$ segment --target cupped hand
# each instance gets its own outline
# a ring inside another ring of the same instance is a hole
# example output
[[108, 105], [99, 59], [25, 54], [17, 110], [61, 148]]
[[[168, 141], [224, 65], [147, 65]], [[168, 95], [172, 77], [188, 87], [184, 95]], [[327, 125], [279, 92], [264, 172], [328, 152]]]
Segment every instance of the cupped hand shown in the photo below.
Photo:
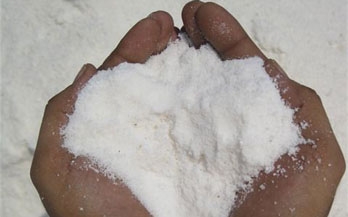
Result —
[[184, 8], [182, 14], [185, 30], [197, 48], [204, 43], [208, 43], [215, 48], [222, 60], [258, 56], [265, 61], [264, 66], [268, 74], [277, 82], [281, 96], [287, 105], [296, 110], [294, 122], [303, 127], [302, 134], [304, 138], [310, 142], [299, 146], [299, 150], [296, 156], [283, 155], [275, 164], [276, 169], [268, 174], [261, 172], [259, 176], [255, 178], [250, 191], [246, 192], [239, 192], [239, 199], [237, 207], [232, 210], [230, 217], [268, 217], [272, 216], [323, 217], [328, 215], [337, 187], [345, 169], [345, 161], [329, 122], [319, 97], [313, 90], [290, 79], [276, 62], [267, 58], [253, 42], [240, 25], [236, 19], [223, 8], [217, 4], [194, 1], [187, 4]]
[[[31, 177], [33, 182], [39, 193], [43, 203], [48, 213], [52, 217], [75, 217], [79, 216], [90, 217], [150, 217], [149, 213], [132, 194], [128, 188], [119, 181], [113, 182], [102, 174], [97, 172], [86, 158], [82, 157], [76, 158], [65, 149], [61, 147], [63, 140], [59, 130], [68, 123], [68, 115], [73, 112], [74, 105], [78, 92], [83, 86], [97, 71], [93, 65], [86, 64], [81, 70], [73, 83], [63, 91], [51, 99], [48, 103], [46, 107], [31, 170]], [[167, 13], [159, 11], [140, 21], [130, 30], [111, 54], [98, 69], [106, 69], [117, 65], [123, 62], [140, 63], [144, 63], [150, 56], [163, 50], [169, 41], [175, 39], [177, 35], [173, 25], [172, 18]]]

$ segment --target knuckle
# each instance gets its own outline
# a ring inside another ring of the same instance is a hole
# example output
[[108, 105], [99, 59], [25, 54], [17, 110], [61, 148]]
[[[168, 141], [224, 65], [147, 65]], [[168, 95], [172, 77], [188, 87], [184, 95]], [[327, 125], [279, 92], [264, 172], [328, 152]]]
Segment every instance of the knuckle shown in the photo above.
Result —
[[57, 95], [49, 99], [46, 105], [46, 108], [52, 107], [52, 105], [54, 105], [56, 103], [57, 99], [59, 96], [60, 95]]
[[56, 95], [49, 99], [46, 105], [45, 110], [46, 111], [50, 111], [56, 109], [61, 106], [70, 102], [73, 100], [73, 92], [77, 90], [74, 89], [74, 86], [68, 86], [68, 87]]
[[306, 100], [312, 99], [313, 100], [321, 102], [321, 99], [317, 92], [313, 89], [309, 87], [303, 86], [300, 88], [302, 89], [301, 94], [302, 98]]

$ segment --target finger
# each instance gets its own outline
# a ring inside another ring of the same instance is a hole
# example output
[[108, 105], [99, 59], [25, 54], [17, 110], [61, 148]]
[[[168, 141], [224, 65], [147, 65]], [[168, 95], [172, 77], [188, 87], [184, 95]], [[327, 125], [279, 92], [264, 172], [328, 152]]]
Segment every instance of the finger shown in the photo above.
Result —
[[185, 31], [191, 40], [193, 44], [196, 48], [197, 48], [201, 47], [199, 46], [205, 43], [204, 37], [202, 35], [196, 23], [195, 16], [196, 12], [200, 6], [205, 3], [198, 1], [191, 1], [185, 5], [182, 11], [182, 18], [184, 26]]
[[197, 10], [195, 14], [195, 19], [197, 26], [204, 37], [216, 50], [222, 59], [228, 59], [243, 58], [253, 56], [258, 56], [264, 60], [267, 58], [253, 42], [238, 22], [230, 13], [220, 6], [214, 3], [203, 3]]
[[146, 18], [138, 22], [124, 37], [116, 48], [98, 69], [101, 70], [110, 68], [115, 66], [123, 62], [138, 63], [143, 63], [152, 55], [160, 52], [166, 47], [168, 43], [171, 39], [176, 38], [176, 32], [174, 28], [173, 21], [172, 17], [167, 13], [162, 11], [158, 11], [151, 14]]
[[88, 63], [86, 64], [85, 64], [77, 75], [73, 83], [74, 88], [78, 91], [83, 88], [83, 87], [89, 80], [90, 79], [96, 74], [97, 70], [94, 65]]

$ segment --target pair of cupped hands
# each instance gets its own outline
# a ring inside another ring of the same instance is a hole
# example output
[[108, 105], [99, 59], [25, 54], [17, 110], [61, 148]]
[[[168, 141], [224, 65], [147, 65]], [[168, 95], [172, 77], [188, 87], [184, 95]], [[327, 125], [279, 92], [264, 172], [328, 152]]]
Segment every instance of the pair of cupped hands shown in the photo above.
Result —
[[[216, 51], [222, 60], [258, 56], [264, 60], [264, 66], [268, 74], [277, 81], [281, 96], [290, 107], [296, 109], [294, 120], [296, 124], [307, 123], [307, 127], [302, 130], [303, 137], [316, 143], [302, 144], [295, 160], [290, 156], [284, 155], [275, 163], [285, 169], [285, 173], [277, 177], [272, 172], [267, 174], [262, 172], [254, 180], [252, 185], [254, 192], [238, 192], [238, 206], [231, 211], [230, 217], [246, 217], [259, 216], [270, 217], [274, 216], [321, 217], [328, 215], [337, 187], [345, 169], [345, 162], [319, 97], [313, 90], [290, 79], [276, 62], [267, 58], [253, 42], [246, 33], [235, 18], [226, 10], [217, 4], [192, 1], [185, 5], [182, 12], [184, 30], [196, 48], [205, 43], [209, 43]], [[103, 175], [90, 168], [89, 160], [84, 157], [75, 157], [62, 147], [63, 140], [59, 130], [68, 123], [68, 115], [73, 112], [75, 100], [79, 91], [93, 75], [97, 74], [97, 70], [92, 64], [85, 64], [72, 84], [48, 102], [45, 112], [31, 169], [31, 178], [37, 190], [48, 213], [51, 217], [74, 217], [78, 216], [95, 217], [147, 217], [151, 215], [133, 195], [129, 189], [120, 181], [116, 183]], [[137, 23], [125, 36], [113, 52], [98, 69], [101, 70], [116, 66], [122, 62], [143, 63], [151, 56], [159, 53], [166, 48], [169, 41], [177, 39], [178, 33], [169, 14], [162, 11], [157, 11]], [[260, 190], [259, 185], [268, 186]]]

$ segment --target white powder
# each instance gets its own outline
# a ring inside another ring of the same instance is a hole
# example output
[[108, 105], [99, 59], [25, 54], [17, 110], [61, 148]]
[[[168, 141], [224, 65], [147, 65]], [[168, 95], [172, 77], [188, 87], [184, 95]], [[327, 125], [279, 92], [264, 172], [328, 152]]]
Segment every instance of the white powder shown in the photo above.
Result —
[[[181, 10], [187, 0], [166, 1], [160, 0], [143, 1], [135, 0], [120, 1], [108, 0], [103, 1], [87, 0], [57, 0], [53, 1], [41, 0], [31, 1], [29, 5], [26, 0], [2, 1], [1, 8], [1, 103], [0, 161], [1, 165], [0, 186], [0, 216], [33, 217], [46, 217], [40, 198], [32, 184], [28, 175], [44, 108], [48, 100], [71, 83], [83, 63], [90, 62], [98, 65], [121, 39], [130, 27], [153, 11], [160, 9], [167, 11], [172, 15], [177, 26], [181, 27]], [[276, 59], [291, 78], [316, 90], [320, 96], [335, 133], [346, 159], [348, 158], [347, 131], [348, 109], [347, 78], [348, 64], [341, 64], [347, 62], [348, 52], [347, 33], [347, 4], [345, 0], [329, 1], [307, 1], [299, 0], [286, 1], [260, 0], [239, 1], [219, 0], [214, 1], [222, 5], [236, 17], [256, 43], [261, 47], [266, 56]], [[347, 217], [348, 173], [346, 172], [337, 191], [329, 216], [334, 217]], [[308, 14], [309, 7], [312, 13]]]
[[112, 70], [102, 71], [92, 78], [79, 95], [74, 113], [70, 117], [69, 123], [63, 131], [65, 138], [64, 147], [74, 154], [87, 156], [104, 169], [107, 175], [123, 179], [130, 189], [154, 217], [187, 217], [198, 216], [227, 217], [235, 200], [237, 190], [246, 187], [244, 183], [263, 170], [271, 171], [274, 162], [280, 155], [289, 152], [293, 154], [301, 141], [299, 128], [292, 122], [293, 110], [285, 106], [272, 80], [266, 73], [261, 59], [253, 58], [221, 62], [210, 46], [204, 46], [198, 50], [189, 47], [184, 39], [170, 45], [162, 54], [150, 58], [146, 64], [122, 64]]

